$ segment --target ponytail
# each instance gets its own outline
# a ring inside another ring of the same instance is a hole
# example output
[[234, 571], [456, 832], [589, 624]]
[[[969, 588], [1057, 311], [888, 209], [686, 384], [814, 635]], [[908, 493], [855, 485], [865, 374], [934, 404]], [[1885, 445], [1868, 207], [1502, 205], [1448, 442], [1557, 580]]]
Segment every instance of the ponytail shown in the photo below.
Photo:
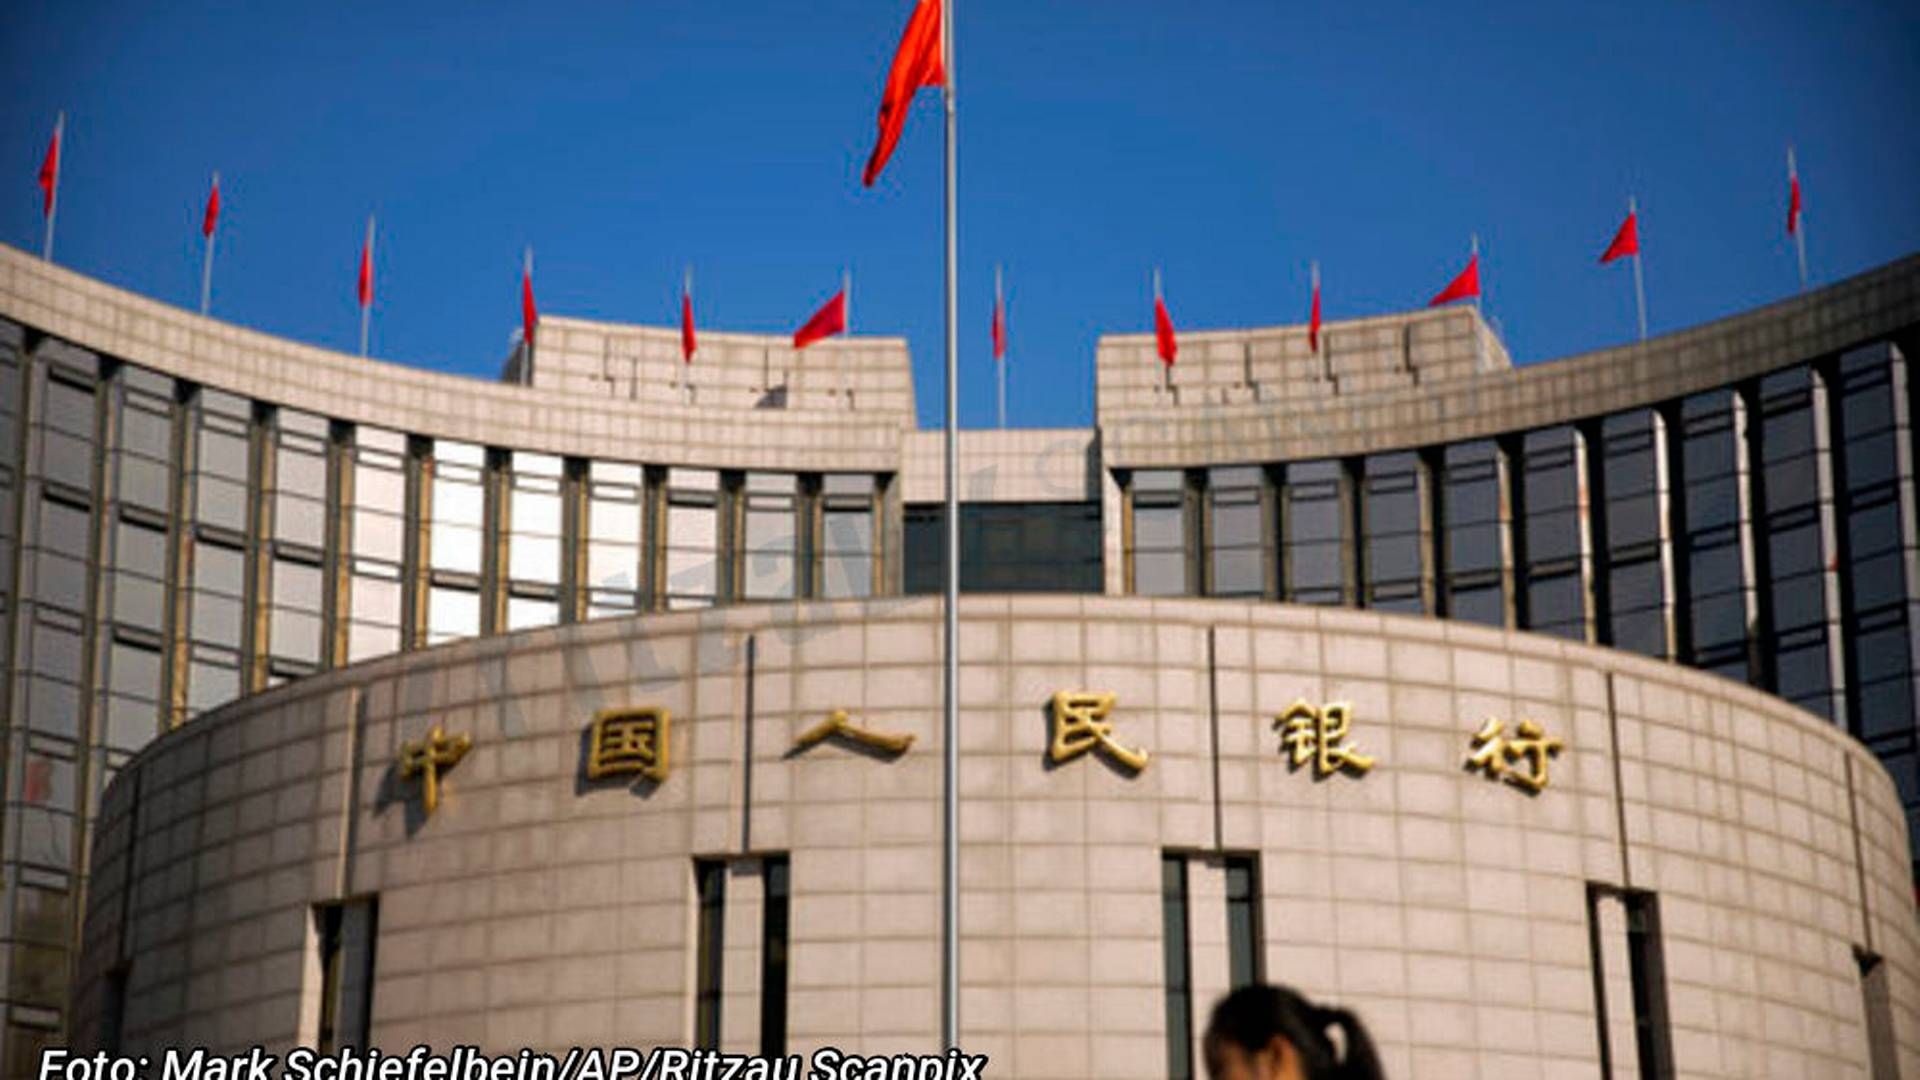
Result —
[[[1206, 1040], [1225, 1040], [1252, 1054], [1268, 1047], [1276, 1036], [1284, 1039], [1297, 1051], [1307, 1080], [1384, 1080], [1372, 1040], [1360, 1020], [1345, 1008], [1316, 1006], [1288, 987], [1258, 984], [1234, 990], [1214, 1006], [1206, 1032]], [[1341, 1031], [1338, 1047], [1328, 1033], [1333, 1027]]]

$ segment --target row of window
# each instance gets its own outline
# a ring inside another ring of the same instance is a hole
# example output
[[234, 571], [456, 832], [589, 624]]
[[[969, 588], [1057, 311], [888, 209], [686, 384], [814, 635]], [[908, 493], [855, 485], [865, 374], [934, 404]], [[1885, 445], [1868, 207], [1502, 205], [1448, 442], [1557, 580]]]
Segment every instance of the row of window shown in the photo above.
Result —
[[1844, 725], [1875, 748], [1893, 773], [1920, 837], [1920, 764], [1916, 764], [1916, 613], [1920, 583], [1908, 579], [1910, 561], [1919, 550], [1909, 418], [1914, 405], [1904, 357], [1882, 344], [1722, 390], [1582, 422], [1423, 450], [1281, 464], [1124, 472], [1126, 575], [1135, 594], [1252, 597], [1431, 614], [1542, 632], [1673, 659], [1759, 686]]
[[[1615, 1075], [1615, 1060], [1630, 1058], [1640, 1078], [1672, 1077], [1674, 1066], [1658, 897], [1652, 892], [1590, 882], [1587, 891], [1587, 922], [1601, 1075]], [[723, 1038], [729, 883], [758, 891], [758, 927], [757, 1052], [773, 1058], [786, 1054], [792, 885], [788, 854], [695, 859], [692, 868], [695, 921], [693, 1046], [719, 1049]], [[1195, 871], [1219, 875], [1224, 890], [1228, 991], [1265, 981], [1260, 860], [1256, 853], [1167, 852], [1161, 858], [1162, 953], [1167, 1074], [1173, 1080], [1191, 1080], [1205, 1003], [1196, 999], [1193, 972], [1193, 920], [1221, 918], [1221, 914], [1194, 910], [1190, 878]], [[368, 1046], [372, 1031], [379, 911], [377, 895], [315, 905], [309, 939], [318, 975], [317, 1016], [307, 1018], [311, 1044], [323, 1054]], [[1882, 1069], [1894, 1045], [1886, 969], [1877, 955], [1856, 949], [1865, 1025], [1875, 1076], [1894, 1074]], [[122, 1045], [132, 964], [128, 961], [106, 972], [103, 990], [101, 1048], [116, 1053]], [[1626, 986], [1619, 987], [1609, 973], [1609, 956], [1618, 962], [1624, 953]]]

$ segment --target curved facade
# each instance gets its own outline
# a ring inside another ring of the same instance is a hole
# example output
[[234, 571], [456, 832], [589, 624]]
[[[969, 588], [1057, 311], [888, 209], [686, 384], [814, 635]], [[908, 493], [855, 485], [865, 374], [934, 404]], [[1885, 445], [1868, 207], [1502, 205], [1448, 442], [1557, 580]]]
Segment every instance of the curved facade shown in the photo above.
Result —
[[[898, 596], [939, 588], [939, 433], [914, 431], [914, 394], [904, 341], [859, 337], [814, 345], [803, 364], [784, 338], [706, 332], [695, 364], [679, 364], [675, 331], [543, 317], [535, 355], [515, 354], [497, 384], [341, 355], [191, 315], [0, 247], [0, 587], [5, 731], [0, 987], [8, 1074], [28, 1072], [37, 1047], [69, 1031], [92, 837], [108, 780], [151, 740], [241, 696], [461, 638], [712, 605]], [[1222, 597], [1251, 612], [1282, 612], [1281, 602], [1368, 608], [1534, 631], [1708, 670], [1819, 715], [1875, 752], [1910, 820], [1920, 801], [1915, 754], [1920, 547], [1908, 359], [1920, 345], [1920, 256], [1779, 303], [1626, 348], [1512, 369], [1499, 339], [1466, 307], [1327, 324], [1316, 355], [1299, 327], [1183, 335], [1182, 362], [1164, 377], [1144, 336], [1100, 340], [1094, 428], [962, 434], [962, 587], [972, 592]]]
[[[962, 610], [962, 1047], [1008, 1077], [1192, 1076], [1194, 1023], [1229, 984], [1265, 974], [1357, 1008], [1375, 1032], [1392, 1076], [1595, 1076], [1605, 1054], [1617, 1076], [1653, 1059], [1664, 1075], [1862, 1077], [1920, 1070], [1920, 960], [1898, 795], [1860, 744], [1801, 710], [1727, 680], [1594, 647], [1425, 619], [1232, 602], [1058, 597], [967, 597]], [[706, 1045], [746, 1053], [927, 1051], [939, 1038], [940, 603], [917, 597], [646, 615], [458, 643], [315, 676], [226, 707], [157, 741], [111, 786], [98, 824], [76, 1040], [154, 1056], [166, 1047], [477, 1045], [495, 1053], [588, 1046]], [[656, 771], [606, 774], [609, 714], [650, 721]], [[1058, 755], [1064, 692], [1087, 692], [1107, 730]], [[466, 748], [437, 774], [433, 807], [407, 763], [433, 746]], [[1514, 741], [1502, 771], [1473, 767], [1491, 719]], [[876, 742], [808, 734], [837, 709]]]

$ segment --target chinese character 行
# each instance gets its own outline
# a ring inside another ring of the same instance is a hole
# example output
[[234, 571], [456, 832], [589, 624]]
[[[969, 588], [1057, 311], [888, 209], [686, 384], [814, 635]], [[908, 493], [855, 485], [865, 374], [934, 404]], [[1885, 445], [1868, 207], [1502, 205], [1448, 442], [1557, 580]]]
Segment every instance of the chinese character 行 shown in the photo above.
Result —
[[[1549, 780], [1548, 760], [1565, 748], [1562, 740], [1546, 736], [1542, 727], [1531, 720], [1523, 719], [1517, 724], [1518, 737], [1503, 737], [1504, 721], [1490, 716], [1472, 738], [1476, 747], [1466, 759], [1465, 766], [1469, 771], [1484, 770], [1490, 780], [1500, 778], [1536, 794], [1548, 786]], [[1509, 768], [1508, 761], [1518, 762], [1524, 758], [1529, 766], [1525, 771]]]

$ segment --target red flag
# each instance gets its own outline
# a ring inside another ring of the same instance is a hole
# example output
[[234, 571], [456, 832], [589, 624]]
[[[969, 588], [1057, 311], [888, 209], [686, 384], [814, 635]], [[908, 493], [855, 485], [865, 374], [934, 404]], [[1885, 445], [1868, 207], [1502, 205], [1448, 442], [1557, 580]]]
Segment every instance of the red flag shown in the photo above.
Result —
[[1156, 296], [1154, 311], [1156, 348], [1158, 356], [1165, 366], [1171, 367], [1174, 363], [1177, 353], [1177, 341], [1174, 327], [1162, 297]]
[[809, 318], [803, 326], [796, 331], [793, 337], [793, 348], [802, 349], [817, 341], [846, 331], [846, 294], [844, 290], [838, 292]]
[[1320, 284], [1316, 265], [1313, 278], [1309, 333], [1310, 351], [1317, 354], [1319, 334], [1322, 321], [1321, 314], [1321, 303]]
[[55, 194], [57, 187], [60, 162], [61, 125], [57, 123], [38, 175], [38, 185], [43, 193], [43, 216], [50, 216], [53, 209]]
[[1599, 260], [1602, 265], [1625, 256], [1638, 255], [1640, 251], [1637, 229], [1637, 210], [1630, 211]]
[[202, 228], [203, 236], [210, 238], [214, 233], [220, 211], [220, 195], [218, 178], [216, 174], [212, 181], [209, 197], [205, 209]]
[[523, 266], [523, 277], [521, 293], [521, 302], [523, 322], [523, 339], [529, 347], [534, 343], [535, 327], [538, 317], [531, 280], [530, 257], [527, 265]]
[[913, 96], [920, 88], [943, 86], [945, 82], [941, 13], [942, 0], [918, 0], [897, 48], [885, 85], [878, 115], [879, 133], [864, 172], [863, 185], [871, 186], [885, 167], [900, 137]]
[[1459, 299], [1479, 296], [1481, 292], [1478, 270], [1478, 259], [1477, 254], [1471, 257], [1465, 269], [1429, 302], [1429, 307], [1437, 306]]
[[1789, 204], [1787, 218], [1787, 231], [1790, 236], [1797, 232], [1802, 211], [1802, 198], [1800, 184], [1797, 177], [1797, 172], [1790, 171], [1790, 181]]
[[690, 363], [697, 349], [697, 342], [693, 308], [691, 300], [690, 290], [683, 287], [683, 293], [681, 309], [681, 344], [683, 355], [683, 363]]
[[364, 243], [359, 268], [357, 286], [357, 296], [359, 305], [364, 308], [370, 305], [373, 295], [374, 280], [371, 259], [371, 232]]
[[1006, 351], [1006, 331], [1004, 301], [997, 289], [993, 312], [991, 330], [993, 358], [998, 361], [1004, 358]]

